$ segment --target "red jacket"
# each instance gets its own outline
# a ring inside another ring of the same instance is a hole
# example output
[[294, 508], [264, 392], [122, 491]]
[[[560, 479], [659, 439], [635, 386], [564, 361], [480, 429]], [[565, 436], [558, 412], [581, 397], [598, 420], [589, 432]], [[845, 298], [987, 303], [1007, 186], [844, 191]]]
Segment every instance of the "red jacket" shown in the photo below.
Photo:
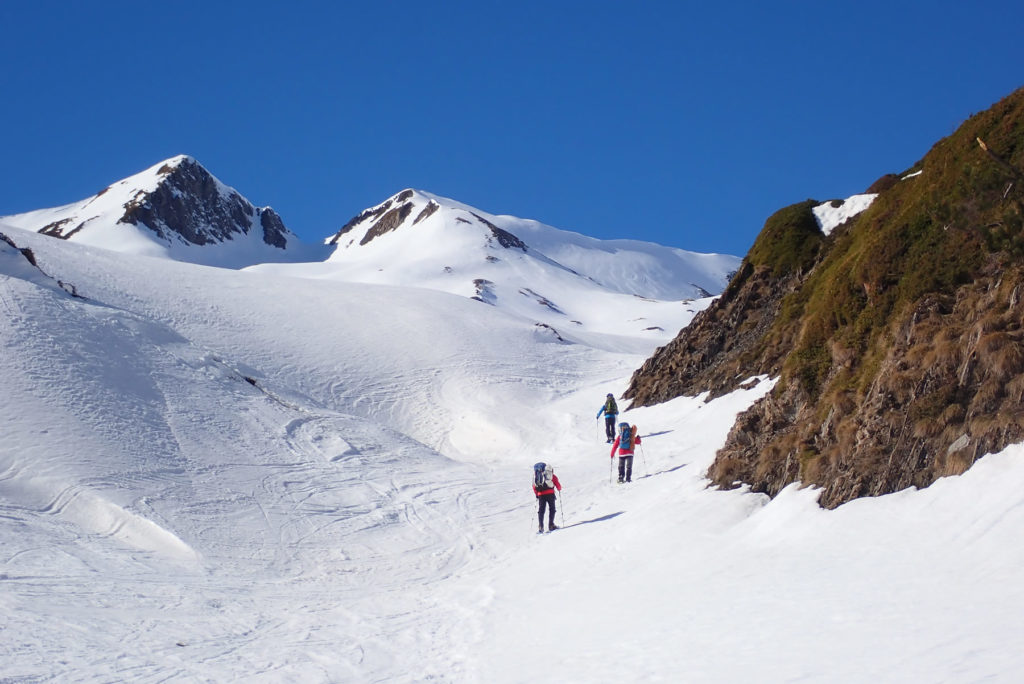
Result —
[[[544, 495], [553, 494], [555, 490], [551, 488], [540, 489], [535, 485], [533, 487], [535, 494], [538, 498]], [[561, 487], [560, 483], [556, 475], [552, 474], [552, 478], [554, 486], [560, 491]]]
[[635, 444], [641, 444], [641, 439], [639, 433], [634, 437], [633, 444], [628, 448], [619, 448], [621, 438], [621, 434], [616, 437], [611, 450], [610, 458], [615, 458], [617, 447], [619, 455], [634, 455]]

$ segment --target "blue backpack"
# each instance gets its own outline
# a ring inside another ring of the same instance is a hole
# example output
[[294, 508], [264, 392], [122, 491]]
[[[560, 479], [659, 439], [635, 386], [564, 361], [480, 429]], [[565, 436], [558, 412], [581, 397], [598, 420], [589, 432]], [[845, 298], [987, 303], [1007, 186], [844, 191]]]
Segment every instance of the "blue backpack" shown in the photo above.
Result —
[[629, 427], [620, 433], [620, 448], [628, 450], [632, 448], [633, 434], [632, 428]]
[[551, 465], [539, 462], [534, 465], [534, 486], [538, 489], [549, 489], [553, 487], [553, 470]]

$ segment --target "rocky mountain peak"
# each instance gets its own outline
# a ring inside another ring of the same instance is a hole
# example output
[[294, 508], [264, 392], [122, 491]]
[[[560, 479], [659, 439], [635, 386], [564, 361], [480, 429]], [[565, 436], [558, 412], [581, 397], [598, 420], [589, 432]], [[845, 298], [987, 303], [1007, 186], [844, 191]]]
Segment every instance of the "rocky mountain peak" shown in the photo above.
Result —
[[227, 242], [250, 234], [267, 246], [284, 249], [293, 236], [273, 209], [256, 207], [235, 190], [220, 182], [194, 158], [186, 155], [178, 155], [106, 187], [95, 196], [63, 207], [36, 211], [5, 218], [10, 224], [62, 239], [86, 239], [116, 250], [119, 240], [116, 225], [131, 225], [151, 234], [150, 240], [165, 245], [207, 245]]
[[397, 193], [380, 204], [365, 210], [351, 219], [334, 235], [327, 240], [328, 244], [346, 247], [355, 245], [365, 246], [384, 235], [418, 225], [435, 215], [450, 227], [475, 226], [482, 227], [489, 243], [508, 249], [528, 250], [527, 244], [511, 233], [499, 227], [472, 209], [459, 203], [409, 188]]
[[147, 227], [164, 240], [181, 240], [189, 244], [202, 245], [230, 240], [234, 236], [260, 230], [265, 244], [284, 249], [289, 234], [280, 217], [269, 207], [257, 208], [237, 192], [220, 182], [192, 157], [181, 155], [160, 164], [156, 172], [158, 181], [152, 190], [135, 190], [124, 205], [125, 212], [117, 222]]

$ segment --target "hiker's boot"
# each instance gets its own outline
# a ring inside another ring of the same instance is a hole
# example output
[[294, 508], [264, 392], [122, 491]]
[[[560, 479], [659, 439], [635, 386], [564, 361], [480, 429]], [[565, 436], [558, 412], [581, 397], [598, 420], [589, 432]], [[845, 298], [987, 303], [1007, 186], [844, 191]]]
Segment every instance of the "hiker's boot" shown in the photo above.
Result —
[[553, 523], [551, 523], [550, 522], [548, 532], [553, 531], [559, 529], [559, 527]]

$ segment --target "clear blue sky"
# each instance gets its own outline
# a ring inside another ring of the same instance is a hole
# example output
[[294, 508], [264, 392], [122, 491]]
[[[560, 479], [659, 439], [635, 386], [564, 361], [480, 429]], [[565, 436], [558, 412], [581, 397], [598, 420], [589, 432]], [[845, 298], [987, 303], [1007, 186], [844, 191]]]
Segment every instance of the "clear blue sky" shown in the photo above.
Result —
[[907, 169], [961, 122], [1024, 84], [1024, 1], [988, 2], [600, 2], [219, 2], [26, 2], [0, 2], [0, 215], [59, 205], [90, 196], [108, 184], [181, 152], [191, 155], [257, 205], [272, 205], [303, 240], [317, 241], [333, 233], [353, 215], [406, 187], [425, 189], [493, 212], [513, 214], [602, 238], [637, 238], [698, 251], [745, 254], [770, 212], [809, 197], [823, 200], [860, 193], [882, 174]]

